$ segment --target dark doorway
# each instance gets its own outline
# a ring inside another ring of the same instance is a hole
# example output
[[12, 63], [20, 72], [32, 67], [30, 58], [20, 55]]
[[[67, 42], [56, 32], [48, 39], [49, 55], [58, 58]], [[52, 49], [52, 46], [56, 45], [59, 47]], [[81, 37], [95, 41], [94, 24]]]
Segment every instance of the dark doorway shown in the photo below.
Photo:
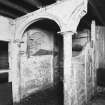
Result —
[[0, 41], [0, 105], [12, 105], [12, 83], [7, 81], [10, 81], [8, 80], [9, 76], [9, 64], [8, 57], [9, 59], [8, 54], [8, 42]]

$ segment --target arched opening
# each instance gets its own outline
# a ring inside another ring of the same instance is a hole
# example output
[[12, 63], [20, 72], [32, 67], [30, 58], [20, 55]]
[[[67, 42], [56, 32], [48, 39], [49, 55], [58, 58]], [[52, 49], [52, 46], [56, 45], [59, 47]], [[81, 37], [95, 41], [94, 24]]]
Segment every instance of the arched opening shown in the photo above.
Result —
[[[60, 30], [60, 28], [56, 22], [52, 20], [48, 19], [42, 19], [33, 23], [29, 26], [27, 28], [24, 32], [23, 34], [21, 46], [20, 50], [21, 54], [20, 58], [21, 64], [20, 62], [21, 80], [21, 98], [27, 97], [31, 95], [32, 98], [36, 99], [36, 103], [44, 103], [41, 101], [46, 101], [46, 105], [47, 104], [50, 102], [60, 103], [60, 105], [64, 104], [63, 103], [63, 61], [63, 40], [62, 36], [57, 34]], [[38, 100], [37, 102], [38, 98], [43, 97], [42, 98], [39, 102]], [[35, 98], [35, 96], [36, 94], [38, 94], [40, 95]], [[46, 99], [44, 98], [45, 96], [46, 98]], [[40, 94], [38, 93], [41, 92]], [[47, 93], [47, 97], [46, 95]], [[24, 100], [23, 101], [24, 103]]]

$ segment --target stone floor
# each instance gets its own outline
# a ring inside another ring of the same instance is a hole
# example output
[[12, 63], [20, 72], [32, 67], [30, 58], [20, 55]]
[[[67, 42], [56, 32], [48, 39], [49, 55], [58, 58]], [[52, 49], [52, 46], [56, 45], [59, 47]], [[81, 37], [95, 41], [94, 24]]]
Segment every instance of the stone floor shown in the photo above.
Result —
[[56, 85], [56, 86], [45, 89], [47, 90], [40, 91], [32, 95], [21, 101], [21, 105], [63, 105], [63, 90], [62, 86], [63, 88], [62, 83], [59, 84]]
[[98, 93], [97, 96], [96, 96], [86, 105], [105, 105], [105, 93]]
[[0, 81], [0, 105], [12, 105], [12, 83], [1, 83]]
[[[58, 84], [53, 87], [48, 88], [42, 91], [40, 91], [28, 97], [21, 101], [21, 104], [17, 104], [20, 105], [63, 105], [63, 83], [60, 83]], [[12, 94], [11, 87], [11, 83], [9, 84], [4, 84], [0, 85], [0, 105], [13, 105], [12, 103], [12, 99], [11, 92]], [[104, 92], [100, 92], [86, 105], [105, 105], [105, 91]]]
[[[63, 89], [58, 87], [62, 87], [62, 84], [58, 84], [60, 85], [57, 85], [54, 87], [49, 88], [43, 91], [38, 92], [30, 96], [23, 100], [22, 99], [21, 105], [63, 105], [63, 94], [61, 94], [62, 90]], [[102, 93], [97, 94], [87, 105], [105, 105], [105, 93], [102, 92]]]

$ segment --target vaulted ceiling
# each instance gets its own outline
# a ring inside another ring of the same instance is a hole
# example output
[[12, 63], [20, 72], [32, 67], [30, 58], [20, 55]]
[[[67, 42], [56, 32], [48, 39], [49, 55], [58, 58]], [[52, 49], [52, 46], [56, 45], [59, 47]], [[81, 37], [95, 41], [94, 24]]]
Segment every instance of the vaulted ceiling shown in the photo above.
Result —
[[[24, 15], [31, 12], [43, 7], [54, 3], [58, 0], [0, 0], [0, 13], [1, 15], [15, 19], [16, 18]], [[88, 12], [86, 16], [84, 16], [79, 25], [79, 29], [86, 28], [90, 28], [91, 22], [93, 20], [97, 21], [96, 22], [96, 24], [100, 25], [104, 25], [105, 27], [105, 12], [104, 14], [105, 6], [105, 0], [89, 0], [88, 7]]]

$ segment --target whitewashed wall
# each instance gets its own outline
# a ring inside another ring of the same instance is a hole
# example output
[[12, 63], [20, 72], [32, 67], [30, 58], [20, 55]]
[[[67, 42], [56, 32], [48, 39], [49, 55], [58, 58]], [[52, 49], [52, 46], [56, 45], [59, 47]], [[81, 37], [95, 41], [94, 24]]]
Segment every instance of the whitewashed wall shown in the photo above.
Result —
[[99, 68], [105, 68], [105, 59], [104, 61], [105, 57], [105, 27], [100, 26], [96, 26], [96, 35], [97, 39], [96, 40], [96, 44], [98, 53], [98, 57], [99, 63], [98, 61], [99, 65]]
[[[87, 39], [89, 37], [83, 38], [79, 40], [80, 39], [76, 39], [79, 41], [75, 42], [74, 41], [74, 45], [75, 43], [80, 45], [81, 43], [83, 47], [82, 51], [80, 51], [79, 54], [78, 52], [76, 57], [76, 53], [74, 57], [72, 57], [72, 69], [73, 75], [72, 73], [74, 81], [72, 85], [75, 87], [73, 87], [74, 91], [73, 93], [75, 97], [74, 98], [74, 102], [73, 100], [74, 104], [72, 105], [85, 105], [85, 103], [87, 103], [92, 97], [94, 95], [93, 92], [94, 89], [93, 84], [94, 84], [96, 83], [92, 83], [96, 81], [91, 78], [95, 78], [92, 76], [96, 76], [93, 73], [95, 67], [92, 67], [96, 65], [93, 65], [94, 61], [93, 52], [94, 48], [91, 47], [91, 41], [90, 41]], [[87, 36], [90, 35], [89, 33], [83, 33], [82, 37], [86, 35], [87, 34]], [[84, 39], [84, 44], [82, 43], [83, 41]], [[96, 73], [95, 71], [94, 73]]]
[[6, 41], [10, 41], [13, 37], [13, 34], [11, 34], [12, 32], [12, 26], [13, 20], [2, 16], [0, 16], [0, 40]]
[[23, 40], [23, 44], [21, 44], [21, 48], [20, 63], [20, 69], [21, 75], [20, 73], [21, 83], [21, 90], [22, 96], [20, 97], [23, 97], [35, 92], [40, 89], [45, 88], [50, 85], [53, 84], [53, 33], [50, 33], [46, 31], [39, 29], [30, 29], [24, 33]]
[[98, 62], [97, 63], [98, 67], [97, 72], [97, 92], [100, 92], [105, 91], [105, 88], [103, 88], [105, 85], [104, 86], [105, 82], [105, 75], [104, 77], [105, 73], [105, 27], [101, 26], [96, 26], [96, 33], [95, 31], [96, 37], [96, 43], [95, 43], [97, 50], [97, 56]]

